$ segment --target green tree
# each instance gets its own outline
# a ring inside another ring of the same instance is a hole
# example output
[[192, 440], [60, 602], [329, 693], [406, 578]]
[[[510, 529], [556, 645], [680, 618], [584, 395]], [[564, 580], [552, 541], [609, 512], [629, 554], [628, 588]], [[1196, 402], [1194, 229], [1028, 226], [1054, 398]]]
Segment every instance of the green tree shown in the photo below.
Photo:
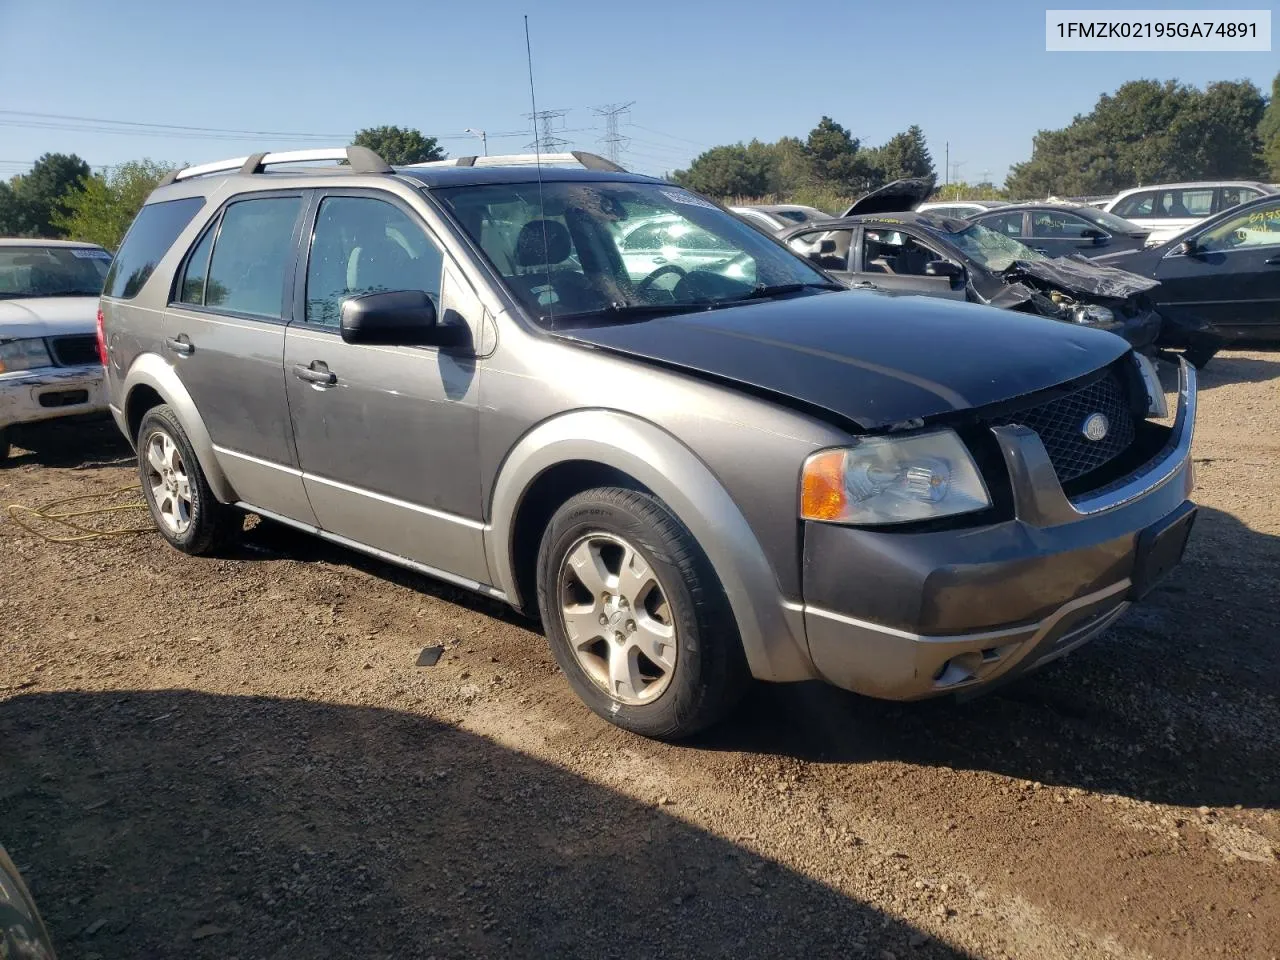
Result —
[[868, 158], [868, 165], [874, 170], [878, 180], [883, 183], [903, 178], [927, 178], [936, 176], [932, 158], [929, 152], [922, 129], [917, 125], [911, 125], [907, 131], [895, 135]]
[[1257, 129], [1260, 145], [1263, 165], [1272, 181], [1280, 181], [1280, 73], [1273, 80], [1269, 101]]
[[1032, 158], [1014, 166], [1006, 186], [1014, 197], [1101, 194], [1151, 182], [1227, 177], [1248, 177], [1258, 173], [1259, 129], [1265, 103], [1259, 90], [1249, 81], [1211, 83], [1204, 91], [1176, 81], [1139, 80], [1122, 84], [1113, 94], [1101, 96], [1089, 115], [1077, 115], [1065, 129], [1038, 132], [1033, 142]]
[[692, 190], [717, 198], [740, 197], [761, 197], [769, 192], [773, 168], [773, 157], [757, 141], [751, 147], [741, 144], [714, 147], [695, 158], [688, 169], [675, 171], [671, 176], [675, 182]]
[[382, 126], [359, 130], [351, 143], [371, 149], [390, 164], [403, 165], [445, 159], [445, 153], [439, 146], [436, 138], [425, 136], [417, 129], [395, 126]]
[[65, 214], [58, 217], [56, 225], [70, 238], [99, 244], [109, 250], [116, 250], [127, 230], [148, 196], [172, 167], [146, 159], [126, 163], [111, 169], [107, 174], [93, 174], [82, 180], [82, 190], [69, 192], [64, 200]]
[[65, 212], [65, 198], [78, 190], [80, 181], [90, 173], [88, 165], [76, 155], [46, 153], [39, 158], [28, 173], [13, 178], [4, 195], [0, 197], [0, 232], [10, 235], [56, 238], [61, 236], [54, 221]]
[[860, 143], [844, 126], [824, 115], [805, 140], [805, 154], [809, 161], [814, 179], [829, 189], [849, 194], [865, 192], [872, 182], [871, 171], [865, 157], [859, 155]]

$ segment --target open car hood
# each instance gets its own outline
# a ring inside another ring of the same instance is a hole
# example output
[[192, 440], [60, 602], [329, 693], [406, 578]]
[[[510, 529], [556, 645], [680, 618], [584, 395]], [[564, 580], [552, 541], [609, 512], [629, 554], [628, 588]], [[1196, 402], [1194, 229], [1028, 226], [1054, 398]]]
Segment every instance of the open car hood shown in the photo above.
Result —
[[845, 217], [868, 214], [898, 213], [912, 210], [926, 199], [933, 190], [934, 182], [931, 178], [906, 178], [896, 180], [870, 192], [853, 203], [841, 216]]
[[1069, 294], [1092, 298], [1100, 297], [1121, 300], [1151, 290], [1160, 285], [1158, 281], [1114, 267], [1104, 265], [1078, 255], [1073, 255], [1040, 261], [1017, 260], [999, 274], [1005, 282], [1012, 285], [1029, 278], [1049, 284]]

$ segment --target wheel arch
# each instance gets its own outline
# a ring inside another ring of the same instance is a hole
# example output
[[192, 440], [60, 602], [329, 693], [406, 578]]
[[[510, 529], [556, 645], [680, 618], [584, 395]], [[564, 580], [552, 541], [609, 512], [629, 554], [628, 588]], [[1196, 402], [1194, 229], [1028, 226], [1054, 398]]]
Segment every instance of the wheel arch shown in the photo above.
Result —
[[615, 411], [587, 410], [560, 415], [534, 427], [515, 444], [501, 465], [491, 494], [485, 545], [492, 579], [514, 605], [527, 611], [537, 605], [527, 565], [531, 543], [534, 558], [546, 523], [559, 505], [576, 494], [596, 486], [625, 486], [651, 493], [665, 503], [693, 535], [710, 562], [728, 598], [753, 676], [768, 680], [802, 680], [814, 676], [806, 650], [802, 617], [783, 602], [776, 576], [745, 517], [708, 466], [675, 437], [648, 421]]
[[160, 404], [167, 404], [173, 409], [186, 433], [211, 489], [219, 502], [232, 503], [239, 498], [220, 466], [210, 435], [190, 395], [173, 370], [162, 358], [153, 354], [144, 354], [133, 363], [125, 377], [123, 415], [130, 432], [128, 440], [136, 446], [138, 428], [148, 409]]

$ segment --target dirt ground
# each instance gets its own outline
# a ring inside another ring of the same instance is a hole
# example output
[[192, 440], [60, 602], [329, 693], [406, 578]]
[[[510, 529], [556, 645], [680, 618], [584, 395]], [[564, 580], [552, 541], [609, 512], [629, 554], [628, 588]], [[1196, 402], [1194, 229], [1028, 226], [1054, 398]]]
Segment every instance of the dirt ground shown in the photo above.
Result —
[[[877, 704], [814, 684], [758, 688], [730, 721], [697, 741], [675, 747], [641, 740], [599, 721], [572, 697], [537, 630], [496, 604], [264, 523], [223, 559], [189, 559], [148, 534], [75, 545], [48, 544], [0, 517], [0, 837], [26, 875], [63, 958], [756, 957], [1276, 958], [1280, 947], [1280, 353], [1224, 353], [1205, 370], [1196, 453], [1200, 515], [1184, 566], [1108, 635], [1024, 681], [969, 703]], [[39, 503], [133, 483], [130, 454], [108, 425], [61, 430], [39, 452], [18, 452], [0, 472], [0, 503]], [[415, 667], [419, 648], [440, 642], [447, 650], [436, 667]]]

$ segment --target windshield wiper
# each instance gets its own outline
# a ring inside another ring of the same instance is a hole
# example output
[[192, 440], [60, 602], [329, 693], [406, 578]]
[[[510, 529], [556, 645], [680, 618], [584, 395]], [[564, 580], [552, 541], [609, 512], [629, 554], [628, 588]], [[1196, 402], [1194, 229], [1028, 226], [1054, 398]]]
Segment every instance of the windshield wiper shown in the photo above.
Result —
[[713, 302], [718, 306], [756, 299], [760, 299], [797, 292], [808, 289], [817, 289], [837, 291], [848, 289], [840, 284], [828, 281], [817, 281], [815, 282], [799, 282], [769, 285], [765, 284], [757, 284], [748, 294], [738, 297], [717, 300]]
[[548, 324], [558, 324], [562, 322], [590, 319], [598, 319], [604, 322], [625, 322], [633, 319], [637, 320], [664, 314], [672, 314], [710, 309], [719, 301], [704, 300], [663, 303], [614, 303], [599, 309], [566, 313], [544, 314], [539, 318], [541, 322]]

